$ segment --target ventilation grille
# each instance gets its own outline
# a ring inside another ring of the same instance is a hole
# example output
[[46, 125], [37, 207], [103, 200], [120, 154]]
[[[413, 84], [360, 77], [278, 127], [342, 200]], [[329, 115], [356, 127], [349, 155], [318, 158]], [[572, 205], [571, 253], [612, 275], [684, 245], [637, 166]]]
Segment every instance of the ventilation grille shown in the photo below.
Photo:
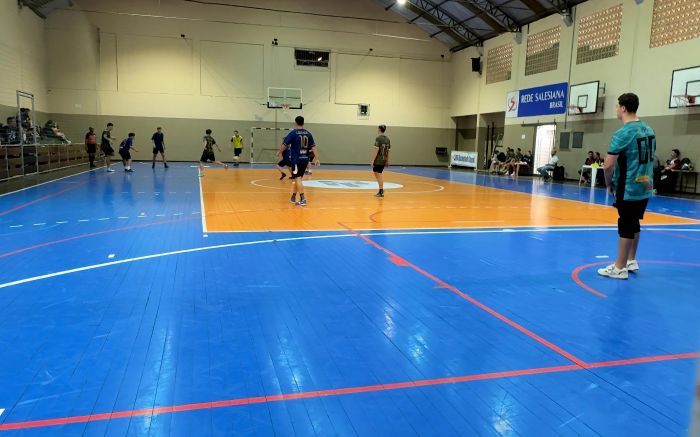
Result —
[[317, 50], [295, 49], [295, 58], [297, 67], [298, 66], [310, 67], [329, 68], [330, 52]]
[[620, 34], [622, 22], [622, 4], [621, 4], [580, 19], [577, 47], [577, 64], [581, 64], [607, 58], [613, 57], [619, 55], [619, 50]]
[[561, 30], [561, 26], [557, 26], [528, 36], [527, 42], [526, 61], [525, 75], [527, 76], [558, 69], [558, 61]]
[[700, 8], [698, 0], [655, 0], [653, 9], [652, 28], [650, 42], [650, 47], [654, 48], [700, 37]]
[[486, 83], [488, 84], [511, 80], [512, 69], [513, 43], [509, 43], [488, 50], [487, 55], [487, 62]]

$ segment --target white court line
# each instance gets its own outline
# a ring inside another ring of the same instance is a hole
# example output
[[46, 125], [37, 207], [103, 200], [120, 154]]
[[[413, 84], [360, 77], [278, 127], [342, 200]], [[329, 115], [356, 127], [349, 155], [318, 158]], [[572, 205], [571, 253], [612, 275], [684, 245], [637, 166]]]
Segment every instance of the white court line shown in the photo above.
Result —
[[91, 171], [93, 170], [88, 170], [81, 172], [77, 173], [67, 176], [55, 179], [45, 182], [34, 185], [24, 188], [9, 192], [4, 194], [0, 194], [0, 197], [2, 197], [17, 193], [23, 191], [35, 188], [44, 185], [56, 182], [65, 179], [80, 175]]
[[198, 179], [199, 183], [200, 205], [201, 210], [202, 232], [206, 234], [208, 232], [206, 220], [206, 216], [203, 195], [202, 183], [202, 179], [200, 176]]
[[3, 414], [5, 410], [4, 408], [0, 408], [0, 416], [2, 416], [2, 414]]
[[12, 228], [20, 228], [24, 226], [25, 225], [13, 225], [8, 227]]
[[[355, 233], [337, 234], [282, 238], [251, 241], [200, 247], [160, 253], [125, 259], [111, 262], [90, 265], [32, 277], [1, 284], [0, 289], [60, 276], [122, 264], [176, 255], [236, 247], [283, 242], [322, 239], [356, 237]], [[508, 231], [496, 229], [442, 231], [378, 232], [365, 232], [360, 234], [367, 236], [400, 235], [454, 234], [470, 234], [493, 233], [561, 232], [596, 231], [617, 231], [617, 228], [597, 228], [566, 228], [512, 229]], [[679, 229], [667, 228], [662, 230], [677, 232], [689, 231], [689, 229]], [[700, 232], [700, 228], [692, 231]]]
[[57, 221], [56, 224], [66, 224], [69, 222], [67, 221]]

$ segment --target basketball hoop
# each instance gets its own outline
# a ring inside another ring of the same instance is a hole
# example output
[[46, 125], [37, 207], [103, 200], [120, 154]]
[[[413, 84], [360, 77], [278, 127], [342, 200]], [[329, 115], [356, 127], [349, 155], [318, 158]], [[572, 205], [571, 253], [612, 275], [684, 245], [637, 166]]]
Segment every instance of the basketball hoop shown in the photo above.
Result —
[[673, 95], [677, 107], [683, 107], [694, 106], [696, 103], [696, 98], [699, 96], [689, 95]]
[[281, 106], [283, 112], [288, 112], [290, 108], [290, 105], [287, 103], [283, 103]]
[[575, 105], [569, 105], [568, 108], [569, 115], [571, 115], [582, 114], [584, 109], [583, 107]]

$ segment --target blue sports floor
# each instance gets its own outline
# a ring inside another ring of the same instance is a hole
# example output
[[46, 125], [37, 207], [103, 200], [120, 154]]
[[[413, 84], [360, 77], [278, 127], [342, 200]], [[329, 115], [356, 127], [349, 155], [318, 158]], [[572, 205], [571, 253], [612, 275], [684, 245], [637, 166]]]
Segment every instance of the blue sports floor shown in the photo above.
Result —
[[[595, 269], [615, 257], [617, 234], [614, 226], [511, 227], [422, 230], [204, 233], [198, 169], [183, 163], [166, 170], [136, 163], [135, 174], [87, 172], [0, 197], [0, 436], [211, 436], [220, 435], [305, 436], [357, 435], [368, 436], [679, 436], [687, 434], [700, 341], [700, 224], [644, 227], [640, 249], [640, 273], [623, 282], [597, 277]], [[603, 190], [437, 169], [395, 168], [386, 178], [398, 173], [539, 196], [602, 204], [608, 200]], [[700, 221], [699, 201], [656, 197], [648, 205], [651, 211]], [[305, 214], [314, 214], [312, 194]]]

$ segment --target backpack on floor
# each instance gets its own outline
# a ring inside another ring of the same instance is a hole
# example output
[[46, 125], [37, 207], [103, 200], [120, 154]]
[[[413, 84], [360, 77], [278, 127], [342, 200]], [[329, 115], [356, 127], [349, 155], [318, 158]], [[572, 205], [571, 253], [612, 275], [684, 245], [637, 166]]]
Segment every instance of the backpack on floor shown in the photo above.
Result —
[[565, 168], [562, 166], [558, 166], [554, 168], [553, 173], [553, 179], [559, 181], [564, 181], [565, 179]]

